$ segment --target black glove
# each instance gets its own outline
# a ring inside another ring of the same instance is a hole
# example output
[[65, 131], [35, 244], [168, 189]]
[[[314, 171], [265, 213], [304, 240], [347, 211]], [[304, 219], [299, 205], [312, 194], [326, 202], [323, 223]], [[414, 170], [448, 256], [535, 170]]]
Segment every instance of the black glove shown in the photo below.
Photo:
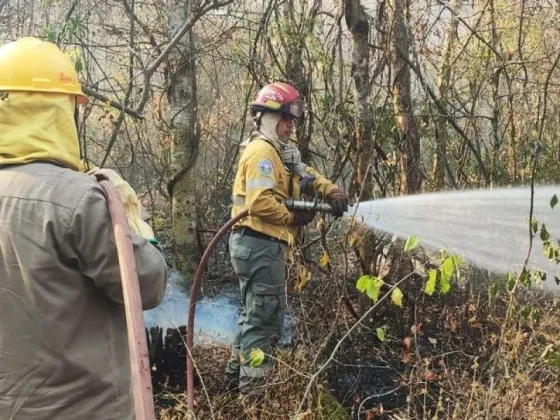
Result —
[[292, 224], [298, 226], [304, 226], [311, 222], [314, 218], [316, 213], [315, 211], [294, 211], [293, 213], [292, 211], [293, 217]]
[[332, 214], [336, 217], [341, 217], [345, 211], [348, 211], [348, 199], [344, 193], [344, 192], [339, 189], [340, 188], [336, 188], [326, 195], [327, 202], [331, 205], [332, 209]]
[[313, 185], [313, 181], [316, 179], [315, 175], [306, 175], [299, 181], [300, 191], [301, 193], [311, 197], [315, 195], [315, 190]]

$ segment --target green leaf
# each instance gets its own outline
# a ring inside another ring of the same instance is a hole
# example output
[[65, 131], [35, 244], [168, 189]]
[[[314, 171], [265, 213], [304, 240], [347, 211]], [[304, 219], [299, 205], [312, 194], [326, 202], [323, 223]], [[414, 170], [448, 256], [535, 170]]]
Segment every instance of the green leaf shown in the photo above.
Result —
[[442, 275], [440, 277], [440, 292], [443, 294], [447, 294], [451, 289], [450, 277]]
[[538, 223], [535, 217], [532, 217], [532, 219], [530, 223], [532, 230], [533, 234], [536, 234], [538, 230]]
[[403, 303], [402, 302], [403, 298], [403, 294], [401, 290], [397, 287], [396, 286], [393, 290], [391, 297], [392, 303], [401, 308], [403, 307]]
[[376, 334], [379, 340], [382, 342], [386, 339], [385, 329], [380, 327], [376, 329]]
[[492, 283], [490, 287], [490, 294], [495, 297], [497, 297], [499, 293], [499, 285], [497, 281], [496, 281]]
[[440, 271], [442, 275], [442, 279], [445, 279], [445, 281], [449, 282], [449, 280], [453, 274], [455, 267], [454, 261], [452, 257], [447, 257], [443, 262], [440, 267]]
[[431, 296], [432, 296], [435, 290], [437, 277], [437, 272], [435, 269], [431, 269], [428, 274], [428, 280], [426, 283], [425, 289], [425, 293]]
[[558, 198], [556, 194], [554, 194], [551, 199], [550, 201], [550, 205], [551, 209], [555, 209], [554, 208], [558, 203]]
[[83, 68], [83, 64], [80, 58], [78, 58], [75, 63], [75, 69], [77, 73], [78, 73], [82, 72]]
[[381, 288], [384, 284], [384, 282], [381, 278], [368, 275], [364, 275], [359, 278], [357, 282], [356, 287], [360, 292], [365, 293], [376, 303], [379, 298]]
[[525, 287], [529, 288], [531, 285], [531, 279], [529, 271], [524, 268], [520, 276], [520, 281]]
[[254, 367], [259, 366], [264, 362], [265, 355], [263, 351], [259, 349], [253, 349], [250, 353], [250, 367]]
[[521, 318], [525, 320], [527, 320], [528, 319], [531, 312], [531, 310], [529, 307], [525, 306], [521, 309], [520, 314]]
[[379, 298], [381, 288], [384, 284], [384, 282], [381, 278], [377, 277], [374, 277], [370, 276], [370, 280], [371, 280], [367, 287], [366, 294], [375, 302], [377, 302]]
[[45, 35], [47, 39], [47, 41], [52, 42], [56, 42], [57, 34], [56, 30], [55, 30], [51, 28], [46, 28], [45, 31]]
[[541, 316], [541, 312], [538, 308], [534, 308], [531, 310], [530, 317], [531, 321], [535, 323], [539, 321]]
[[554, 258], [555, 252], [554, 248], [547, 240], [543, 246], [543, 248], [544, 254], [551, 260]]
[[514, 288], [515, 288], [516, 280], [514, 276], [509, 273], [506, 276], [506, 284], [507, 288], [510, 293], [513, 292]]
[[535, 279], [535, 283], [538, 284], [544, 281], [546, 281], [547, 277], [547, 273], [546, 272], [537, 270], [533, 274], [533, 278]]
[[371, 281], [371, 276], [367, 275], [362, 275], [358, 280], [356, 284], [356, 288], [361, 292], [364, 293], [368, 287], [368, 285]]
[[410, 251], [414, 249], [418, 246], [419, 242], [419, 239], [415, 236], [409, 236], [406, 241], [404, 248], [404, 252]]
[[461, 269], [460, 271], [461, 268], [464, 264], [464, 262], [460, 256], [456, 254], [452, 254], [454, 255], [451, 255], [452, 261], [453, 261], [455, 274], [457, 278], [460, 277]]
[[549, 240], [550, 236], [548, 232], [544, 223], [541, 226], [540, 234], [540, 238], [543, 242]]

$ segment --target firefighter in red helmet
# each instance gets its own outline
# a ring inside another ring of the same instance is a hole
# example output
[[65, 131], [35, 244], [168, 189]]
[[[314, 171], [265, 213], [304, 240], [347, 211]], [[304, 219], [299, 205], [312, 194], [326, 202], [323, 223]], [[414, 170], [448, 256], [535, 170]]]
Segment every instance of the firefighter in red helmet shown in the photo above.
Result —
[[295, 120], [304, 116], [305, 105], [296, 89], [288, 83], [276, 82], [263, 87], [251, 105], [251, 111], [257, 128], [242, 145], [244, 148], [241, 155], [233, 188], [233, 206], [232, 213], [234, 217], [244, 210], [249, 210], [249, 215], [236, 224], [230, 238], [230, 249], [232, 264], [239, 279], [243, 306], [232, 348], [232, 354], [226, 370], [226, 381], [230, 389], [238, 387], [243, 394], [260, 394], [272, 364], [268, 356], [260, 366], [250, 366], [250, 354], [253, 349], [261, 349], [266, 355], [271, 353], [281, 337], [285, 304], [285, 253], [294, 240], [298, 228], [312, 222], [315, 212], [294, 212], [287, 208], [283, 201], [289, 198], [300, 199], [300, 182], [305, 179], [311, 187], [331, 205], [335, 216], [341, 216], [348, 208], [348, 201], [345, 195], [335, 184], [301, 161], [298, 149], [289, 141], [295, 130]]

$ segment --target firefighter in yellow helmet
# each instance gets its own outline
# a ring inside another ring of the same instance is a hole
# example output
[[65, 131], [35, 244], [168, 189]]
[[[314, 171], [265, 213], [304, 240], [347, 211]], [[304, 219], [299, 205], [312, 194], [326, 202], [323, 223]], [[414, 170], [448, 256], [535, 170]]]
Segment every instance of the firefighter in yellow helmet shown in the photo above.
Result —
[[[80, 155], [75, 117], [76, 105], [87, 102], [70, 59], [53, 44], [33, 38], [23, 38], [0, 47], [0, 370], [0, 418], [24, 420], [70, 419], [133, 419], [134, 413], [132, 405], [126, 323], [116, 246], [107, 205], [101, 189], [94, 177], [79, 171]], [[133, 189], [124, 187], [120, 184], [121, 198], [126, 202], [144, 309], [154, 308], [162, 300], [166, 283], [166, 264], [161, 254], [151, 242], [154, 233], [139, 219], [140, 207]]]
[[270, 355], [281, 337], [285, 304], [285, 251], [292, 242], [298, 228], [312, 222], [315, 212], [291, 212], [282, 201], [289, 198], [300, 199], [300, 182], [305, 179], [311, 187], [331, 204], [334, 216], [341, 216], [348, 207], [348, 201], [345, 195], [336, 185], [302, 162], [298, 150], [290, 141], [294, 128], [294, 120], [303, 116], [304, 104], [295, 88], [287, 83], [272, 83], [262, 88], [252, 106], [257, 129], [244, 143], [233, 188], [233, 204], [232, 217], [247, 209], [250, 214], [235, 225], [230, 238], [230, 252], [233, 267], [239, 279], [243, 306], [232, 348], [232, 355], [226, 369], [225, 383], [230, 390], [238, 387], [242, 393], [257, 395], [262, 392], [265, 379], [271, 369], [271, 362], [267, 356], [260, 366], [251, 366], [250, 354], [253, 349], [259, 349]]

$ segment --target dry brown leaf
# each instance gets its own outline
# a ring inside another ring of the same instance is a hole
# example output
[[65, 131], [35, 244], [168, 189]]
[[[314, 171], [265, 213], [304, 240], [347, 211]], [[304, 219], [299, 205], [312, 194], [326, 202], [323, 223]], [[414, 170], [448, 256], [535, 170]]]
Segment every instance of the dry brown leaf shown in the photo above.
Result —
[[324, 250], [320, 260], [320, 264], [322, 267], [326, 267], [329, 263], [330, 260], [329, 259], [328, 253], [325, 251]]
[[309, 409], [303, 413], [299, 413], [297, 416], [297, 420], [308, 420], [312, 418], [312, 413], [310, 409]]
[[297, 267], [298, 276], [297, 279], [297, 283], [295, 287], [296, 290], [299, 291], [303, 290], [307, 285], [312, 277], [311, 273], [305, 266], [301, 265]]

